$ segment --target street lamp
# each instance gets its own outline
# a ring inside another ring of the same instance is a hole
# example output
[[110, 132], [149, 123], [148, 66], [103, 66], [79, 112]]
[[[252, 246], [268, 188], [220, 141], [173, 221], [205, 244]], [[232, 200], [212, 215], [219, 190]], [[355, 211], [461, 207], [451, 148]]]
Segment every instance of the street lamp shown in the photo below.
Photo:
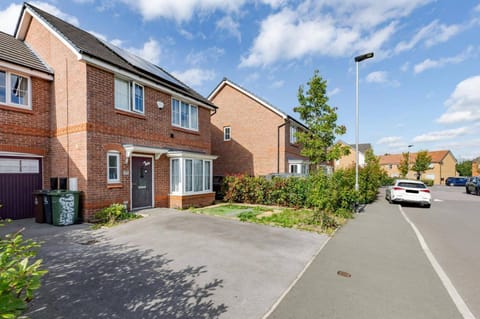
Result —
[[374, 54], [375, 53], [372, 52], [361, 55], [355, 57], [354, 60], [356, 64], [356, 118], [355, 147], [356, 154], [355, 169], [355, 190], [358, 191], [359, 189], [358, 177], [359, 157], [359, 152], [358, 148], [359, 140], [359, 102], [358, 104], [359, 97], [358, 99], [359, 92], [358, 87], [359, 89], [358, 70], [358, 64], [362, 61], [371, 58], [373, 58]]
[[407, 154], [407, 174], [406, 178], [408, 178], [408, 172], [410, 168], [409, 165], [410, 149], [410, 148], [414, 146], [414, 145], [411, 144], [406, 147], [408, 147]]

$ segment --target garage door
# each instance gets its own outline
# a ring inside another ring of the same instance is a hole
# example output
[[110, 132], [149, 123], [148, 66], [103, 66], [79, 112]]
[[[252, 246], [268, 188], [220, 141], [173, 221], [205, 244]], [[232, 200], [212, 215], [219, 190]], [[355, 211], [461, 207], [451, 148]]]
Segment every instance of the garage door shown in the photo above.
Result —
[[24, 158], [0, 157], [0, 204], [3, 206], [0, 210], [0, 217], [14, 219], [29, 218], [34, 216], [34, 198], [31, 192], [42, 188], [41, 165], [41, 160], [37, 158]]

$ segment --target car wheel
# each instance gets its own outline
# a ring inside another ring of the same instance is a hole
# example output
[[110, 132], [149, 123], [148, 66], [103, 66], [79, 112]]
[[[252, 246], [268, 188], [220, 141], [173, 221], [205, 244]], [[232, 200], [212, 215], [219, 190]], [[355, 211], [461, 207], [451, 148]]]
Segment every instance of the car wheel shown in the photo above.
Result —
[[479, 196], [480, 194], [480, 189], [478, 188], [476, 188], [475, 191], [475, 195]]
[[431, 204], [427, 204], [423, 207], [428, 208], [432, 207], [431, 206]]
[[469, 194], [470, 194], [470, 192], [467, 186], [466, 189], [466, 193]]

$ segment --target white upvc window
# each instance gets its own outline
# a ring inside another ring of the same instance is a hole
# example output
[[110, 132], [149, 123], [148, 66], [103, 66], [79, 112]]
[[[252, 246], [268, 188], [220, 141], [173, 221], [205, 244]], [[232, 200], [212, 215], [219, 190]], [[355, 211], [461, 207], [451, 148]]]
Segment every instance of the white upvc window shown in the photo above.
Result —
[[301, 160], [294, 160], [289, 163], [289, 173], [294, 174], [308, 175], [309, 173], [309, 163]]
[[107, 179], [108, 183], [119, 183], [120, 181], [120, 156], [119, 152], [113, 151], [109, 151], [107, 154]]
[[297, 131], [297, 127], [296, 127], [292, 125], [290, 127], [290, 142], [291, 144], [295, 144], [297, 143], [297, 139], [296, 135]]
[[172, 125], [175, 126], [191, 130], [198, 131], [198, 107], [194, 105], [189, 104], [174, 98], [172, 98]]
[[114, 90], [115, 94], [115, 108], [121, 110], [139, 113], [144, 114], [144, 87], [136, 82], [130, 81], [116, 77]]
[[0, 71], [0, 103], [7, 104], [7, 105], [27, 109], [31, 109], [31, 87], [30, 78], [17, 74], [1, 70]]
[[231, 139], [231, 127], [229, 126], [225, 127], [224, 128], [224, 141], [230, 141]]
[[211, 171], [212, 165], [212, 161], [210, 160], [186, 158], [172, 158], [170, 161], [170, 180], [171, 184], [170, 188], [172, 194], [177, 194], [181, 195], [212, 192], [212, 175]]

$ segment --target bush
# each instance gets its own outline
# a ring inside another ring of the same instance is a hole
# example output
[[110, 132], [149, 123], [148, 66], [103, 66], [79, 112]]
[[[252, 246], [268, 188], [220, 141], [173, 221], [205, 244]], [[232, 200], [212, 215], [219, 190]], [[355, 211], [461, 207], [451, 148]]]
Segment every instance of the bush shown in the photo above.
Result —
[[38, 259], [32, 263], [30, 260], [36, 256], [36, 250], [41, 246], [36, 242], [30, 239], [24, 240], [20, 230], [19, 232], [13, 234], [7, 235], [0, 240], [0, 318], [16, 318], [26, 309], [27, 305], [33, 298], [34, 291], [40, 288], [41, 281], [41, 277], [48, 272], [45, 270], [41, 270], [42, 260]]
[[141, 216], [127, 211], [125, 205], [116, 203], [117, 204], [112, 204], [108, 207], [104, 208], [93, 215], [92, 222], [101, 226], [112, 226], [124, 220], [128, 220], [140, 218]]
[[433, 186], [434, 185], [434, 181], [430, 179], [424, 179], [426, 180], [421, 180], [423, 183], [429, 187]]

